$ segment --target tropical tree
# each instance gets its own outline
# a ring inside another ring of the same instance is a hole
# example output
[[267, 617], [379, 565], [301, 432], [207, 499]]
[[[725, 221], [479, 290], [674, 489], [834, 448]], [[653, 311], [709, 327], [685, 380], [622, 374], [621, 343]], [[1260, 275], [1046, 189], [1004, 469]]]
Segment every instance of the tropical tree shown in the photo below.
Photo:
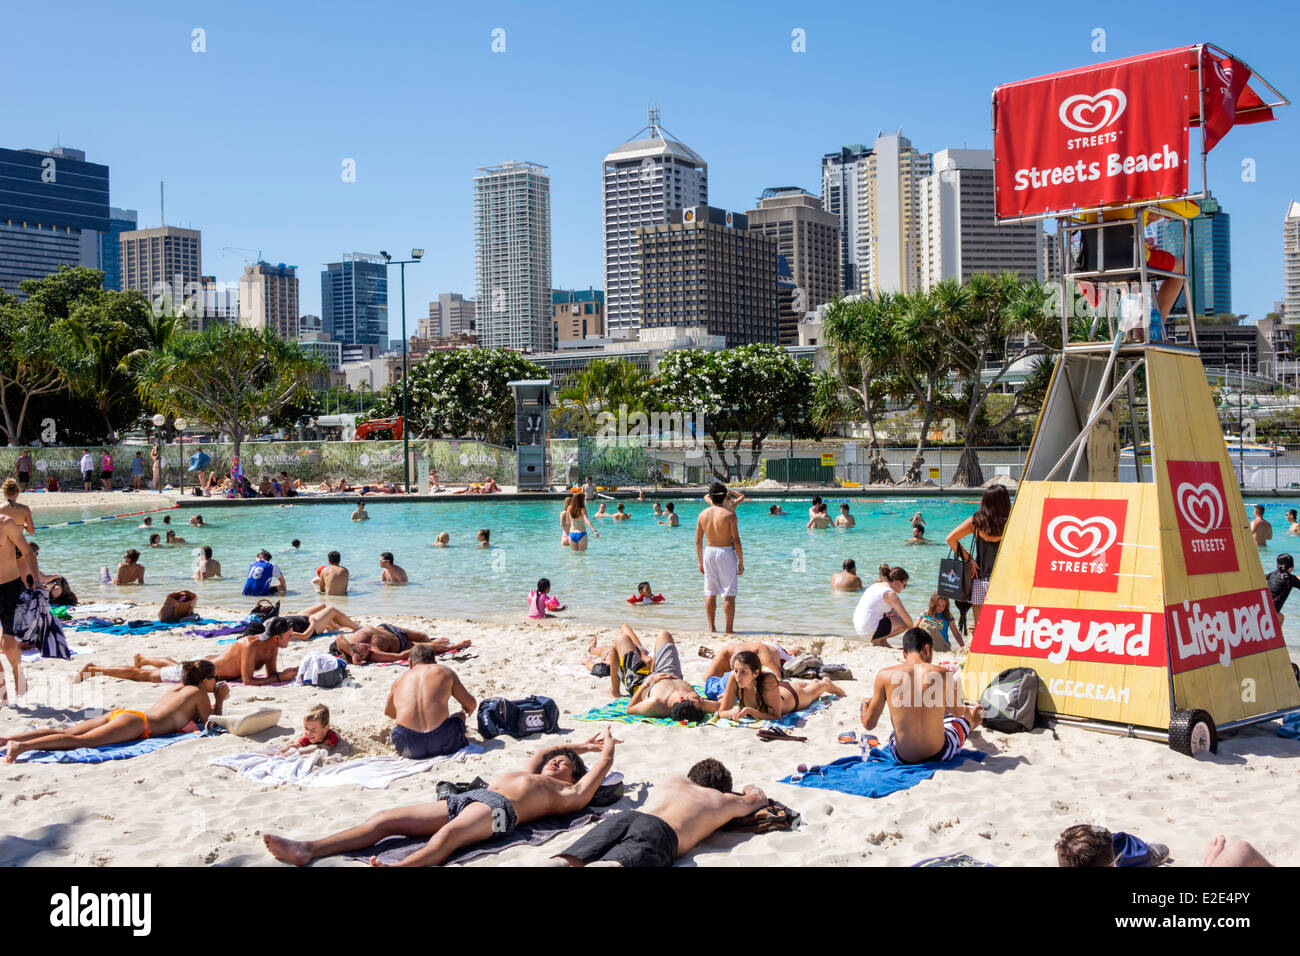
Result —
[[[666, 410], [703, 414], [706, 432], [719, 456], [713, 467], [714, 476], [724, 481], [734, 475], [751, 478], [760, 462], [764, 439], [793, 413], [807, 418], [811, 409], [813, 376], [810, 364], [796, 359], [778, 345], [757, 344], [719, 351], [688, 349], [670, 351], [660, 362], [653, 390], [654, 398]], [[748, 465], [742, 465], [742, 451], [748, 441]]]
[[47, 321], [38, 305], [29, 300], [20, 303], [17, 298], [0, 289], [0, 425], [10, 446], [21, 444], [32, 400], [55, 395], [65, 389], [69, 379], [69, 372], [77, 365], [77, 354], [69, 323], [65, 320]]
[[240, 455], [243, 439], [260, 431], [260, 420], [274, 418], [293, 405], [305, 405], [312, 397], [311, 376], [324, 373], [324, 362], [304, 351], [297, 342], [281, 338], [272, 330], [220, 324], [199, 333], [178, 333], [165, 347], [139, 355], [132, 363], [142, 398], [162, 411], [230, 436], [235, 457]]
[[616, 414], [621, 405], [630, 413], [647, 410], [646, 405], [649, 395], [649, 380], [645, 373], [633, 363], [625, 359], [597, 359], [586, 368], [571, 375], [557, 395], [557, 409], [574, 430], [590, 434], [595, 434], [597, 417], [602, 410]]
[[377, 398], [372, 410], [365, 418], [383, 418], [402, 414], [402, 387], [408, 387], [408, 426], [412, 437], [435, 438], [444, 436], [477, 438], [488, 442], [506, 443], [514, 439], [514, 398], [507, 383], [512, 380], [548, 378], [546, 370], [509, 349], [476, 347], [434, 352], [410, 369], [406, 379], [389, 386]]
[[916, 402], [921, 412], [921, 422], [916, 450], [902, 480], [903, 484], [921, 484], [923, 479], [924, 452], [930, 428], [941, 408], [951, 403], [947, 388], [951, 370], [950, 353], [939, 331], [941, 324], [940, 299], [938, 295], [921, 292], [900, 299], [896, 326], [897, 376], [905, 386], [905, 394]]
[[70, 324], [76, 348], [81, 354], [76, 370], [69, 381], [72, 397], [91, 405], [100, 419], [106, 442], [115, 442], [119, 427], [138, 419], [143, 409], [136, 383], [130, 372], [130, 362], [151, 348], [153, 319], [147, 300], [137, 291], [110, 291], [99, 292], [81, 301], [72, 312]]
[[832, 354], [834, 374], [868, 428], [869, 482], [873, 484], [889, 484], [893, 481], [880, 449], [875, 423], [885, 400], [885, 378], [897, 363], [898, 341], [895, 321], [901, 304], [897, 296], [881, 292], [875, 296], [852, 299], [837, 299], [828, 305], [823, 321], [824, 336]]

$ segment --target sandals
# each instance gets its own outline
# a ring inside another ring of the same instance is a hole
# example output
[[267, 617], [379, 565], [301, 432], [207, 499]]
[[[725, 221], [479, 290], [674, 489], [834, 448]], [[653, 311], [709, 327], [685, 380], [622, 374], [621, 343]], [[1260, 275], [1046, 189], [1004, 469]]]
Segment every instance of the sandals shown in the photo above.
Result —
[[757, 736], [764, 741], [782, 741], [803, 742], [807, 742], [807, 737], [793, 735], [782, 729], [778, 728], [768, 728], [757, 731]]

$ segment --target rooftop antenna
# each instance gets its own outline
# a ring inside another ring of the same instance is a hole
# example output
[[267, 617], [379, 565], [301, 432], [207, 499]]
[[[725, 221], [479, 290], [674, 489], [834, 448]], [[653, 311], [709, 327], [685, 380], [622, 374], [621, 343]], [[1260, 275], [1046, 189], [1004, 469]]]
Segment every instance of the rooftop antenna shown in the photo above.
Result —
[[651, 138], [663, 138], [660, 128], [660, 109], [658, 103], [650, 103], [648, 111], [648, 127], [650, 132]]

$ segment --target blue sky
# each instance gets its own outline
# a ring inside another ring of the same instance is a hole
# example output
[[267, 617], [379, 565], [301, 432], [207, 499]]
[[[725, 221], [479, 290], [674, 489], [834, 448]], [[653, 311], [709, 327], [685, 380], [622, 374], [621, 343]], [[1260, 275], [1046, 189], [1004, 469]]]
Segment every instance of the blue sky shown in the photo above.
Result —
[[[167, 221], [203, 230], [203, 272], [236, 280], [244, 261], [222, 247], [243, 247], [299, 267], [302, 312], [319, 313], [319, 270], [344, 252], [427, 248], [427, 261], [407, 271], [409, 327], [441, 290], [473, 295], [472, 178], [477, 167], [515, 158], [548, 165], [552, 184], [553, 279], [556, 287], [602, 286], [601, 158], [644, 125], [647, 102], [659, 102], [664, 126], [708, 160], [711, 204], [744, 211], [767, 185], [799, 185], [819, 193], [821, 154], [899, 127], [921, 150], [991, 147], [989, 99], [995, 84], [1194, 41], [1212, 41], [1237, 54], [1286, 94], [1300, 97], [1300, 61], [1292, 49], [1300, 17], [1292, 3], [1154, 3], [601, 3], [134, 3], [7, 4], [0, 42], [0, 144], [11, 148], [73, 146], [111, 167], [112, 204], [139, 210], [142, 226], [158, 224], [158, 180], [167, 181]], [[1300, 109], [1281, 109], [1277, 122], [1234, 129], [1210, 156], [1209, 183], [1232, 218], [1233, 309], [1259, 319], [1281, 298], [1281, 224], [1289, 201], [1300, 194]], [[395, 271], [389, 298], [395, 338], [400, 314]], [[1241, 162], [1255, 160], [1256, 182], [1241, 182]], [[205, 30], [206, 53], [192, 52], [193, 29]], [[1096, 28], [1106, 30], [1106, 53], [1091, 50]], [[792, 52], [794, 29], [805, 31], [806, 53]], [[356, 162], [356, 182], [341, 181], [346, 158]], [[496, 28], [505, 30], [505, 53], [491, 51]]]

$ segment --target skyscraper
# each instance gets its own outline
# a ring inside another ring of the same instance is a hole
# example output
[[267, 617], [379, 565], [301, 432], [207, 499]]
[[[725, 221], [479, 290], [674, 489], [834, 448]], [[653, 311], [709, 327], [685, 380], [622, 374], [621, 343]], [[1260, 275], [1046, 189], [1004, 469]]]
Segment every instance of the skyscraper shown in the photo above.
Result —
[[727, 346], [778, 342], [777, 244], [759, 231], [749, 231], [746, 215], [711, 207], [700, 206], [671, 212], [667, 224], [639, 228], [642, 329], [669, 327], [706, 327], [709, 334], [725, 336]]
[[419, 327], [420, 338], [444, 338], [457, 335], [473, 335], [475, 331], [475, 300], [465, 299], [459, 293], [441, 293], [436, 301], [429, 301], [429, 318], [420, 320]]
[[945, 149], [933, 154], [932, 171], [922, 179], [919, 192], [920, 254], [920, 288], [929, 289], [944, 279], [969, 280], [973, 275], [1011, 272], [1031, 281], [1037, 279], [1041, 266], [1042, 229], [1038, 221], [997, 225], [994, 220], [995, 182], [992, 150]]
[[920, 259], [921, 241], [920, 204], [921, 182], [931, 171], [931, 156], [916, 149], [900, 132], [878, 135], [870, 154], [863, 159], [859, 192], [859, 235], [857, 252], [861, 292], [865, 293], [886, 292], [914, 292], [920, 287]]
[[384, 347], [388, 341], [387, 286], [387, 266], [381, 256], [354, 252], [341, 256], [341, 261], [327, 264], [321, 275], [322, 332], [334, 340], [347, 344], [371, 344]]
[[1300, 202], [1292, 200], [1284, 222], [1283, 260], [1284, 276], [1284, 316], [1288, 323], [1300, 322]]
[[481, 168], [474, 180], [476, 315], [479, 343], [489, 347], [504, 347], [537, 353], [551, 349], [551, 230], [549, 177], [541, 164], [513, 161]]
[[660, 125], [658, 107], [650, 107], [648, 125], [633, 138], [605, 156], [602, 167], [604, 255], [607, 330], [611, 337], [630, 337], [640, 325], [639, 253], [637, 246], [637, 229], [668, 222], [669, 211], [708, 204], [707, 165], [701, 156], [670, 136]]
[[804, 190], [790, 187], [765, 190], [758, 207], [746, 213], [749, 229], [763, 234], [776, 243], [777, 254], [786, 259], [794, 289], [780, 318], [780, 345], [797, 345], [797, 324], [806, 312], [842, 294], [841, 249], [838, 217], [822, 208], [821, 200]]
[[[1158, 245], [1163, 249], [1186, 259], [1184, 264], [1192, 283], [1195, 315], [1224, 315], [1232, 312], [1230, 261], [1230, 217], [1211, 196], [1198, 202], [1200, 213], [1191, 221], [1191, 239], [1192, 251], [1190, 257], [1184, 257], [1183, 239], [1184, 223], [1180, 220], [1161, 220], [1157, 222]], [[1186, 314], [1186, 291], [1179, 295], [1172, 310], [1176, 313]]]
[[263, 260], [255, 264], [246, 266], [240, 279], [239, 292], [240, 321], [256, 329], [271, 328], [282, 338], [298, 339], [299, 293], [296, 266], [281, 263], [274, 265]]
[[56, 147], [48, 151], [0, 149], [0, 288], [17, 294], [19, 281], [42, 277], [57, 270], [60, 265], [102, 267], [101, 235], [109, 231], [109, 167], [85, 161], [85, 152], [67, 147]]
[[863, 162], [872, 151], [860, 143], [842, 146], [837, 152], [825, 154], [822, 161], [822, 204], [825, 211], [837, 217], [839, 222], [842, 276], [841, 292], [856, 293], [862, 288], [859, 273], [858, 248], [860, 238], [859, 215], [859, 197]]
[[189, 318], [189, 330], [197, 331], [202, 329], [201, 231], [163, 225], [159, 227], [120, 232], [119, 237], [121, 280], [121, 288], [141, 290], [155, 308], [184, 308]]
[[120, 257], [120, 235], [124, 232], [137, 230], [138, 216], [136, 210], [127, 210], [110, 207], [108, 230], [101, 235], [101, 267], [105, 274], [103, 288], [110, 290], [123, 290]]

